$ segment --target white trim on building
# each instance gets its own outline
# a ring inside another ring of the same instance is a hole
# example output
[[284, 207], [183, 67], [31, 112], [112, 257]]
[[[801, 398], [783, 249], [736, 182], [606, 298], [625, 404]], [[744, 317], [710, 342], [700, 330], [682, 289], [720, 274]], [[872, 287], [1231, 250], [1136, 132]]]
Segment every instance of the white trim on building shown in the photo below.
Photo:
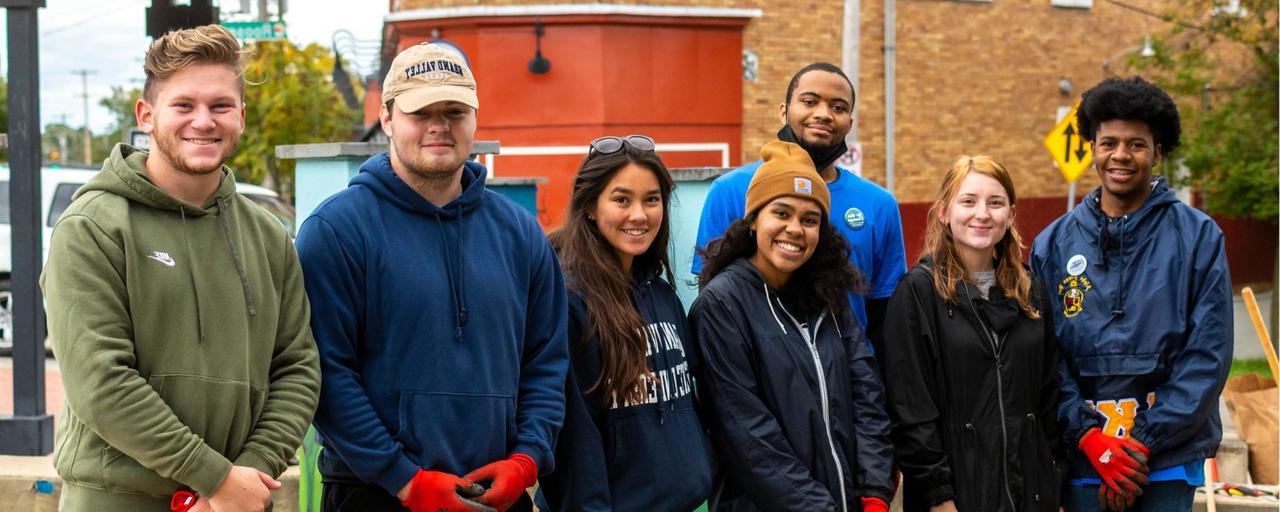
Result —
[[539, 5], [489, 6], [472, 6], [416, 9], [389, 13], [383, 19], [385, 23], [408, 21], [433, 20], [473, 17], [591, 15], [616, 15], [662, 17], [739, 18], [759, 18], [764, 14], [761, 9], [637, 5], [605, 4], [544, 4]]

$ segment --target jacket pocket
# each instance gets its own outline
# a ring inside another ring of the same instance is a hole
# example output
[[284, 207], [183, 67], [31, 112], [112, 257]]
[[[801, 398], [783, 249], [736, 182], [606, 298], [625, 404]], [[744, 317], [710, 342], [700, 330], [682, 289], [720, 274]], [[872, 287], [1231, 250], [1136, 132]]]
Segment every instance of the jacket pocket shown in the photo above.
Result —
[[212, 448], [232, 460], [238, 456], [260, 415], [265, 401], [266, 390], [242, 381], [220, 379], [196, 375], [160, 374], [149, 377], [149, 382], [182, 423]]
[[[193, 375], [161, 374], [150, 376], [148, 382], [179, 420], [208, 446], [232, 461], [239, 455], [264, 405], [265, 390], [241, 381], [233, 381]], [[122, 489], [159, 495], [170, 494], [179, 484], [161, 475], [111, 446], [103, 443], [100, 454], [101, 481], [108, 489]], [[167, 459], [176, 454], [160, 452], [165, 448], [158, 446], [153, 448], [155, 457]]]
[[944, 447], [949, 459], [953, 492], [954, 490], [957, 510], [963, 512], [980, 511], [985, 510], [983, 507], [981, 479], [982, 466], [979, 462], [979, 457], [985, 457], [982, 453], [975, 424], [970, 423], [956, 423], [949, 428], [951, 441], [949, 446]]
[[399, 429], [395, 437], [422, 467], [439, 468], [466, 473], [492, 461], [505, 459], [515, 443], [515, 406], [513, 397], [501, 394], [482, 394], [418, 391], [403, 391], [400, 398], [398, 412]]
[[1020, 444], [1019, 454], [1022, 463], [1023, 493], [1023, 510], [1052, 512], [1058, 510], [1062, 478], [1053, 452], [1041, 429], [1040, 424], [1035, 414], [1026, 414]]
[[1124, 375], [1146, 375], [1163, 372], [1165, 366], [1160, 359], [1160, 353], [1147, 353], [1143, 354], [1117, 354], [1095, 355], [1076, 357], [1074, 361], [1078, 372], [1084, 377], [1094, 377]]

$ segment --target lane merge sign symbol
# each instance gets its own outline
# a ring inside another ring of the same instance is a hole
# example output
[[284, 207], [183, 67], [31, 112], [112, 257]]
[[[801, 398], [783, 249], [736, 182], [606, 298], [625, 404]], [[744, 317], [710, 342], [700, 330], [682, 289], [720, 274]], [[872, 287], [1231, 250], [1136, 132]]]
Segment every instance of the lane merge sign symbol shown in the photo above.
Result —
[[1042, 143], [1057, 164], [1058, 168], [1068, 183], [1075, 182], [1090, 165], [1093, 157], [1091, 143], [1082, 138], [1077, 124], [1076, 113], [1079, 103], [1077, 102], [1045, 136]]

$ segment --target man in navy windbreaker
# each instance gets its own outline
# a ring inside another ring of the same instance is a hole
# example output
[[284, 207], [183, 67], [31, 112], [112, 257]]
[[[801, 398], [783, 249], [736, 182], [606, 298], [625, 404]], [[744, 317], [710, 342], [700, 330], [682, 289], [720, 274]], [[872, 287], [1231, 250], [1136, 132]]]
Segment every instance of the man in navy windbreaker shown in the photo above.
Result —
[[1175, 104], [1164, 91], [1138, 77], [1107, 79], [1084, 94], [1077, 115], [1081, 136], [1093, 143], [1094, 163], [1102, 185], [1035, 239], [1031, 265], [1050, 291], [1055, 327], [1062, 348], [1060, 416], [1067, 446], [1076, 447], [1069, 458], [1071, 473], [1065, 503], [1067, 510], [1191, 510], [1194, 487], [1203, 483], [1203, 461], [1215, 454], [1222, 432], [1217, 402], [1231, 363], [1233, 342], [1231, 289], [1223, 233], [1207, 215], [1179, 201], [1163, 176], [1152, 177], [1152, 167], [1164, 162], [1179, 143], [1180, 123]]
[[486, 168], [467, 160], [475, 139], [477, 101], [475, 82], [462, 53], [450, 44], [438, 42], [415, 45], [395, 57], [383, 87], [382, 127], [390, 139], [389, 151], [368, 159], [346, 189], [325, 200], [303, 224], [297, 240], [323, 372], [320, 404], [315, 420], [325, 448], [318, 463], [324, 484], [324, 511], [469, 511], [481, 504], [500, 510], [529, 510], [532, 504], [524, 490], [534, 484], [538, 471], [551, 471], [554, 438], [562, 423], [568, 355], [566, 338], [567, 298], [558, 263], [537, 221], [519, 205], [485, 188]]

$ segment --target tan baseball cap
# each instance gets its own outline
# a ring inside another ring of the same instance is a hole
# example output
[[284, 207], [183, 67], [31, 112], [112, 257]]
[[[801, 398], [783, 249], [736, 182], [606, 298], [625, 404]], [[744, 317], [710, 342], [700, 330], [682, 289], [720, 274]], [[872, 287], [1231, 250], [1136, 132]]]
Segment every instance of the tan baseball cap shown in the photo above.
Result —
[[478, 100], [475, 80], [466, 60], [459, 49], [447, 43], [427, 42], [406, 49], [396, 56], [391, 65], [383, 85], [383, 102], [393, 101], [402, 112], [413, 113], [431, 104], [443, 101], [456, 101], [478, 109]]

